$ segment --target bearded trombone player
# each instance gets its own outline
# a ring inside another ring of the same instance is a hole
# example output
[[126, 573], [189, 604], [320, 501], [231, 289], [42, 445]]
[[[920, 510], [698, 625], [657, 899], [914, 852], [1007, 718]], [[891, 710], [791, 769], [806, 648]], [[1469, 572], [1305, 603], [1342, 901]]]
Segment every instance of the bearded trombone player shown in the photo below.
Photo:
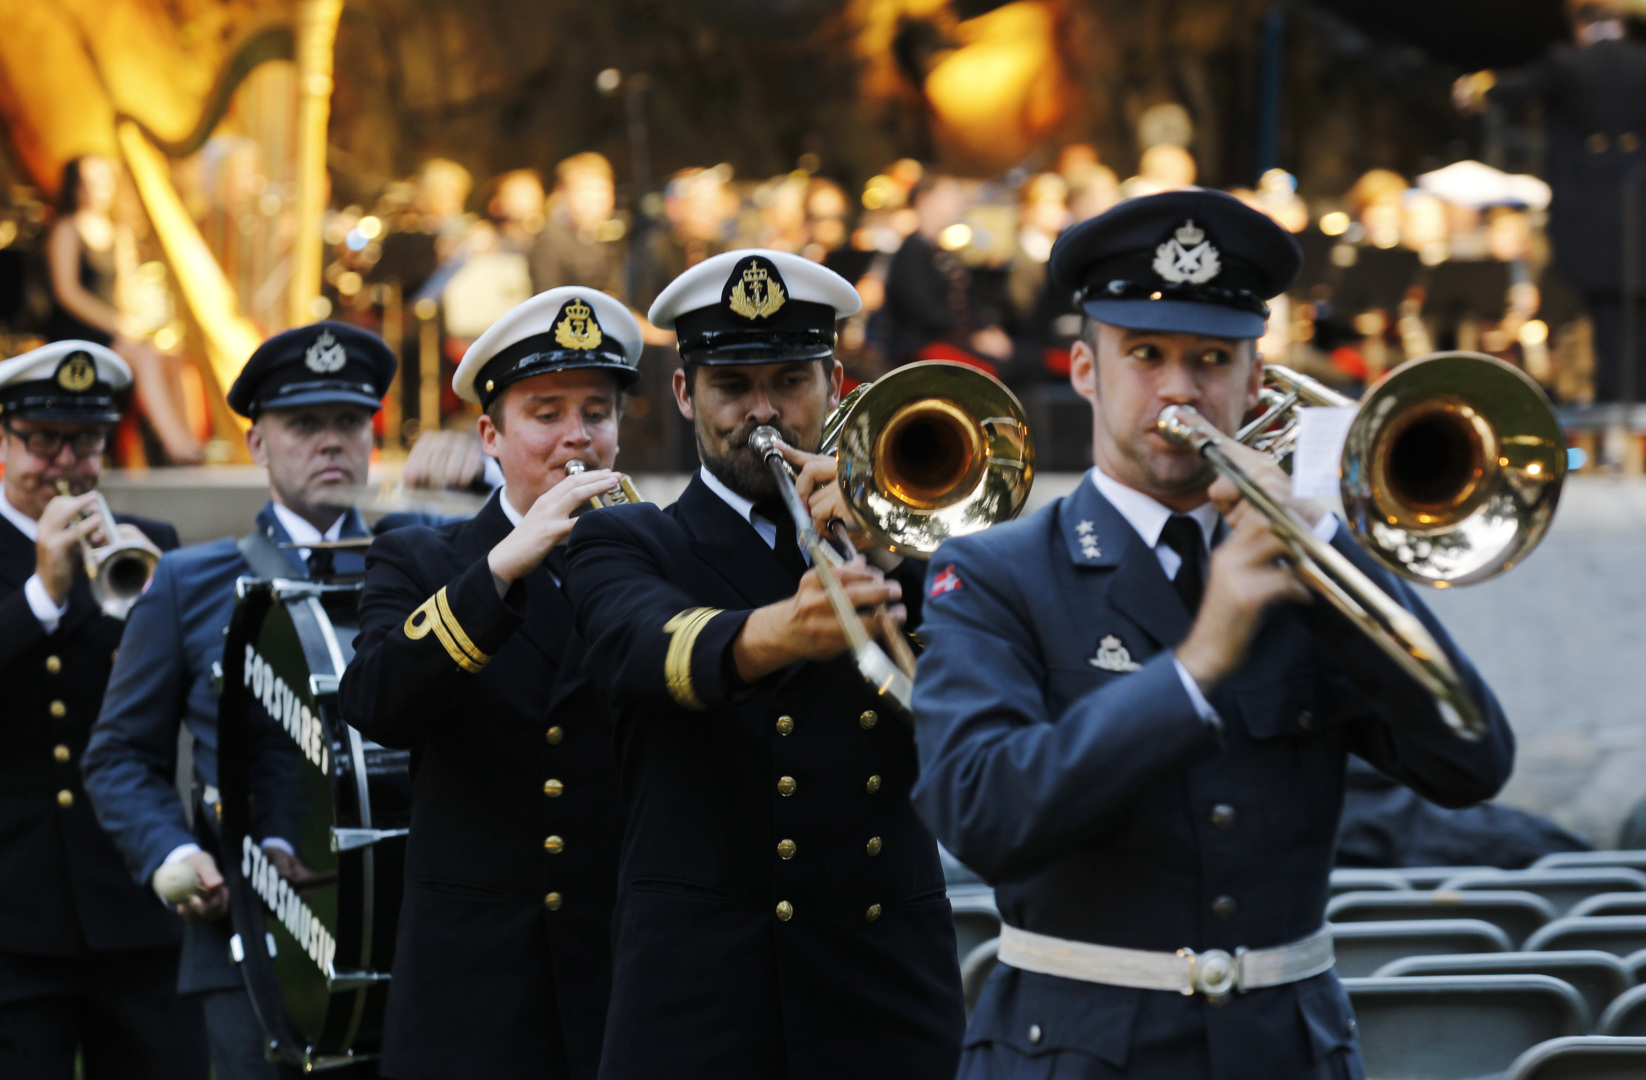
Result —
[[1027, 519], [946, 543], [932, 558], [915, 700], [921, 769], [913, 804], [941, 841], [994, 885], [1003, 921], [999, 962], [971, 1019], [960, 1075], [968, 1080], [1042, 1073], [1136, 1080], [1363, 1077], [1351, 1005], [1335, 974], [1323, 920], [1347, 756], [1351, 751], [1441, 806], [1464, 806], [1492, 797], [1510, 775], [1514, 740], [1494, 696], [1413, 592], [1377, 565], [1321, 505], [1291, 498], [1289, 481], [1268, 458], [1230, 445], [1250, 476], [1424, 624], [1458, 672], [1485, 731], [1475, 742], [1456, 737], [1433, 699], [1324, 602], [1310, 602], [1269, 522], [1193, 449], [1166, 440], [1156, 426], [1166, 406], [1189, 406], [1227, 434], [1259, 400], [1266, 301], [1289, 286], [1301, 264], [1296, 243], [1266, 216], [1221, 193], [1191, 190], [1138, 198], [1063, 233], [1051, 256], [1050, 275], [1081, 303], [1086, 326], [1072, 353], [1071, 384], [1092, 406], [1094, 467], [1073, 493]]

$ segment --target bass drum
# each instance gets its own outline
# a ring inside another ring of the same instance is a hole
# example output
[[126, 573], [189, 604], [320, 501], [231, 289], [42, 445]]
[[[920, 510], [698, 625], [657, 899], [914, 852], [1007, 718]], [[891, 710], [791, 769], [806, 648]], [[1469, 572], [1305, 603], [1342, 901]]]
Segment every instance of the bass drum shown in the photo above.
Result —
[[[410, 806], [409, 753], [380, 747], [343, 722], [338, 709], [337, 685], [353, 653], [360, 585], [243, 579], [226, 641], [219, 715], [223, 861], [235, 934], [234, 950], [273, 1058], [312, 1071], [363, 1061], [377, 1052], [394, 952]], [[293, 849], [291, 861], [271, 852], [270, 837], [286, 841]]]

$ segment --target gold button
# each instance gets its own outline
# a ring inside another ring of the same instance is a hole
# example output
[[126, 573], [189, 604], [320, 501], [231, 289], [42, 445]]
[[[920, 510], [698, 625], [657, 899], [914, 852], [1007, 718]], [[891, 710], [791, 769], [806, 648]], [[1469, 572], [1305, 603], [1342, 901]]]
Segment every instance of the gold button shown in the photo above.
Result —
[[56, 761], [61, 762], [66, 762], [70, 760], [71, 754], [70, 748], [67, 745], [59, 744], [54, 747], [53, 754]]
[[878, 723], [878, 714], [873, 710], [866, 710], [860, 715], [859, 720], [860, 726], [865, 730], [871, 729]]
[[794, 911], [792, 904], [787, 901], [780, 901], [776, 906], [775, 911], [776, 917], [781, 921], [787, 922], [792, 918]]
[[777, 789], [780, 795], [786, 797], [792, 795], [797, 787], [797, 782], [792, 776], [782, 776], [777, 783]]
[[882, 907], [878, 904], [873, 904], [866, 910], [865, 917], [865, 921], [869, 923], [875, 922], [880, 916], [882, 912]]
[[547, 909], [552, 911], [559, 910], [562, 904], [562, 895], [557, 892], [549, 892], [544, 899], [544, 904]]
[[795, 724], [793, 717], [787, 716], [782, 716], [777, 719], [775, 726], [778, 733], [783, 736], [788, 736], [793, 732]]
[[796, 845], [792, 840], [784, 839], [778, 843], [777, 850], [779, 857], [784, 860], [792, 859], [796, 853], [797, 849]]
[[865, 850], [868, 856], [873, 857], [877, 856], [881, 852], [883, 844], [880, 837], [873, 837], [867, 842]]
[[551, 779], [545, 780], [544, 789], [544, 794], [549, 797], [558, 797], [563, 793], [564, 787], [563, 783], [557, 779]]
[[117, 661], [119, 651], [120, 650], [116, 649], [111, 652], [111, 664]]
[[74, 794], [70, 791], [65, 789], [59, 791], [57, 795], [57, 800], [60, 806], [64, 808], [71, 808], [74, 803]]
[[495, 381], [489, 378], [486, 383], [486, 391], [489, 393], [495, 389]]
[[546, 736], [547, 742], [552, 745], [556, 745], [560, 744], [564, 736], [563, 727], [556, 725], [547, 729]]
[[881, 778], [877, 773], [869, 777], [866, 784], [866, 792], [872, 795], [876, 793], [880, 790], [882, 782]]
[[551, 854], [558, 854], [562, 852], [564, 847], [564, 841], [559, 835], [549, 835], [544, 842], [544, 849]]
[[55, 718], [63, 718], [66, 714], [66, 705], [60, 700], [55, 700], [50, 703], [49, 710], [51, 716]]
[[51, 674], [56, 674], [60, 672], [62, 667], [62, 662], [58, 656], [52, 655], [47, 658], [45, 662], [46, 671]]
[[1602, 133], [1594, 133], [1587, 137], [1585, 141], [1587, 150], [1591, 153], [1599, 154], [1605, 152], [1608, 145], [1608, 140], [1606, 135]]

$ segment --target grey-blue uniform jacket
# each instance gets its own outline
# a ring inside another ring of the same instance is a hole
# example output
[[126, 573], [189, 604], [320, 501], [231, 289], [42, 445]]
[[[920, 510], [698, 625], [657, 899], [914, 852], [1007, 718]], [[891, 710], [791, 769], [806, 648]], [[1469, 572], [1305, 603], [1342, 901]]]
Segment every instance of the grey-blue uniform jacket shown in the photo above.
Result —
[[[84, 781], [102, 826], [114, 840], [135, 880], [146, 889], [167, 854], [191, 841], [213, 850], [216, 822], [211, 814], [199, 814], [191, 831], [173, 779], [179, 726], [186, 724], [194, 739], [193, 766], [197, 792], [216, 791], [218, 695], [213, 685], [213, 665], [222, 660], [224, 635], [234, 609], [236, 579], [252, 574], [233, 537], [188, 547], [163, 556], [148, 589], [129, 614], [120, 651], [83, 761]], [[243, 984], [229, 954], [230, 924], [226, 918], [207, 926], [187, 926], [179, 985], [181, 993], [240, 988]], [[257, 515], [256, 526], [278, 544], [291, 541], [269, 504]], [[252, 828], [260, 839], [295, 835], [297, 821], [255, 820]], [[357, 552], [338, 551], [334, 563], [338, 574], [363, 572], [365, 558]], [[340, 535], [345, 538], [368, 535], [357, 511], [350, 509]], [[295, 549], [284, 549], [294, 579], [308, 576]], [[253, 760], [282, 761], [290, 755], [254, 755]], [[284, 735], [271, 726], [271, 737]]]
[[[1350, 750], [1442, 806], [1462, 806], [1492, 797], [1511, 773], [1514, 739], [1494, 696], [1410, 589], [1374, 565], [1340, 526], [1332, 543], [1424, 622], [1459, 670], [1490, 729], [1481, 741], [1465, 742], [1445, 727], [1431, 699], [1323, 602], [1278, 608], [1266, 616], [1244, 665], [1209, 695], [1221, 728], [1198, 713], [1170, 652], [1188, 633], [1191, 617], [1150, 549], [1090, 480], [1030, 518], [946, 543], [932, 559], [915, 702], [921, 773], [912, 798], [921, 817], [959, 858], [995, 884], [1002, 917], [1011, 926], [1054, 937], [1157, 952], [1275, 947], [1321, 929]], [[1174, 992], [1121, 988], [1027, 972], [1000, 965], [987, 986], [969, 1027], [961, 1077], [1040, 1075], [1140, 1078], [1335, 1077], [1361, 1075], [1351, 1010], [1335, 974], [1233, 996], [1222, 1008]]]

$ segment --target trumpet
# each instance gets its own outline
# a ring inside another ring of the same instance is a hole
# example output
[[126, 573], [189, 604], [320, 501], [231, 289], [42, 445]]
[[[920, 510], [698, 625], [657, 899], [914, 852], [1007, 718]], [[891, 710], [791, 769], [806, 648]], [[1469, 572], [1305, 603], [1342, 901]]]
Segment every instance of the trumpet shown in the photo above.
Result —
[[[1519, 370], [1483, 353], [1440, 353], [1415, 360], [1385, 375], [1358, 405], [1340, 460], [1342, 498], [1351, 533], [1375, 560], [1405, 578], [1441, 588], [1484, 580], [1506, 570], [1538, 544], [1551, 522], [1566, 469], [1564, 437], [1542, 390]], [[1174, 405], [1162, 410], [1157, 427], [1168, 440], [1193, 447], [1260, 512], [1287, 548], [1298, 576], [1342, 613], [1435, 699], [1445, 722], [1464, 739], [1478, 739], [1486, 728], [1456, 669], [1420, 621], [1261, 488], [1227, 453], [1228, 444], [1240, 441], [1285, 458], [1296, 437], [1298, 404], [1337, 406], [1355, 403], [1314, 381], [1277, 365], [1266, 369], [1266, 410], [1232, 440], [1190, 407]]]
[[[877, 545], [897, 554], [928, 556], [947, 538], [971, 533], [1017, 516], [1025, 506], [1033, 480], [1034, 448], [1023, 407], [1013, 393], [992, 377], [966, 365], [935, 361], [908, 365], [851, 392], [826, 419], [820, 452], [837, 457], [837, 480], [855, 518]], [[833, 568], [846, 559], [821, 539], [794, 488], [794, 478], [776, 446], [781, 436], [768, 426], [753, 432], [748, 445], [771, 467], [781, 495], [826, 590], [862, 675], [879, 693], [909, 712], [915, 659], [900, 629], [882, 608], [875, 613], [894, 661], [868, 637]], [[834, 531], [843, 551], [853, 550], [842, 526]]]
[[[588, 501], [588, 509], [598, 509], [619, 505], [636, 504], [644, 501], [627, 474], [619, 474], [619, 486], [616, 490], [600, 495], [591, 496]], [[564, 469], [568, 476], [580, 475], [587, 471], [587, 465], [579, 459], [572, 459], [565, 464]]]
[[[161, 551], [146, 538], [126, 539], [119, 535], [112, 510], [102, 492], [94, 490], [95, 500], [94, 507], [81, 514], [75, 522], [82, 522], [95, 515], [100, 518], [107, 542], [100, 547], [94, 547], [85, 535], [80, 538], [84, 566], [90, 580], [93, 596], [103, 613], [116, 619], [125, 620], [132, 606], [145, 590], [161, 557]], [[72, 495], [68, 480], [59, 480], [56, 486], [60, 494]]]

